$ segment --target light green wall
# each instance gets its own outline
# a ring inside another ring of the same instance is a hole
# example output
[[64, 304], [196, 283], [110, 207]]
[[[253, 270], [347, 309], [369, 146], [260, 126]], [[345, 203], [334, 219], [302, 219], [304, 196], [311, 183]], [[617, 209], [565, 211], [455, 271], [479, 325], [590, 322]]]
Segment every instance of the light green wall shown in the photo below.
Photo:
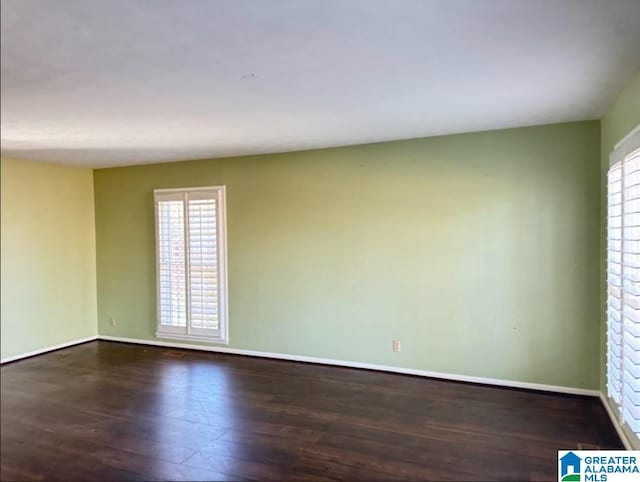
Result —
[[1, 308], [1, 354], [3, 358], [82, 338], [96, 335], [96, 279], [93, 183], [91, 170], [35, 162], [1, 159], [1, 283], [2, 287]]
[[[599, 247], [600, 122], [592, 121], [292, 153], [95, 170], [99, 334], [153, 340], [155, 328], [155, 267], [152, 189], [225, 184], [227, 188], [230, 347], [373, 363], [486, 377], [587, 388], [598, 388], [599, 318]], [[402, 341], [402, 353], [392, 353], [392, 338]]]

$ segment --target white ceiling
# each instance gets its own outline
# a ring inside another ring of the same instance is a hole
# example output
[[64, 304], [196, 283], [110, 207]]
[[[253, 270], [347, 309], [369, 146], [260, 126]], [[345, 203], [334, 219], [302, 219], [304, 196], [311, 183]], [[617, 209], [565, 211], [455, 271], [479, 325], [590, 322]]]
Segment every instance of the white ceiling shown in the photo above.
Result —
[[103, 0], [1, 0], [1, 145], [3, 155], [97, 167], [295, 150], [537, 124], [600, 118], [622, 87], [640, 67], [640, 0]]

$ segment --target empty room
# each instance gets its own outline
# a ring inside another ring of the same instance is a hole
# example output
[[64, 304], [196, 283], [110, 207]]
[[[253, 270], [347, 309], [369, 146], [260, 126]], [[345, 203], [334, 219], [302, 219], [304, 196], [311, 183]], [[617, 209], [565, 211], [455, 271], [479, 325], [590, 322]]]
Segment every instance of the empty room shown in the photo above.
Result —
[[1, 350], [0, 479], [10, 481], [384, 481], [640, 481], [640, 0], [1, 0], [1, 10]]

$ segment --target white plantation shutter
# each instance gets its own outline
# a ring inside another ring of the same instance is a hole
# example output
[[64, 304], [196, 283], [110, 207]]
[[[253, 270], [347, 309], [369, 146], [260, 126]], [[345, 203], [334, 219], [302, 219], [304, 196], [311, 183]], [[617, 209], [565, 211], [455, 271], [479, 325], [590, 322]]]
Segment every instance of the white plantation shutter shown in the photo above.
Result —
[[158, 278], [160, 301], [158, 313], [159, 317], [159, 323], [164, 326], [181, 327], [186, 326], [186, 291], [184, 211], [184, 199], [168, 199], [157, 202], [158, 232], [157, 246], [158, 260]]
[[617, 162], [609, 168], [608, 177], [608, 229], [607, 233], [608, 291], [607, 320], [608, 320], [607, 355], [608, 370], [607, 377], [609, 397], [620, 404], [621, 399], [621, 381], [622, 301], [622, 199], [622, 167], [621, 162]]
[[615, 401], [619, 408], [621, 419], [635, 434], [640, 434], [640, 130], [636, 129], [611, 153], [607, 184], [608, 211], [607, 216], [607, 273], [608, 291], [607, 314], [607, 388], [609, 397]]
[[218, 310], [218, 277], [217, 268], [218, 264], [216, 232], [217, 225], [216, 218], [216, 199], [189, 197], [189, 222], [188, 226], [190, 245], [190, 283], [190, 316], [192, 329], [217, 329], [219, 325]]
[[225, 200], [224, 186], [207, 188], [155, 190], [157, 243], [158, 320], [157, 337], [201, 339], [225, 342], [227, 338], [226, 307]]

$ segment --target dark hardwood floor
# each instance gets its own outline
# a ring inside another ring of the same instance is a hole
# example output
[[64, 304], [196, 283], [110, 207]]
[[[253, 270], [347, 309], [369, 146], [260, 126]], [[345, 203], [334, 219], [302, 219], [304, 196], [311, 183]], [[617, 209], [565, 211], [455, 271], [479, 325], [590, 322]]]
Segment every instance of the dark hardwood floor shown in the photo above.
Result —
[[1, 480], [403, 480], [557, 480], [557, 449], [622, 447], [601, 403], [597, 398], [559, 395], [473, 385], [377, 372], [228, 355], [102, 342], [93, 342], [5, 365], [1, 369]]

